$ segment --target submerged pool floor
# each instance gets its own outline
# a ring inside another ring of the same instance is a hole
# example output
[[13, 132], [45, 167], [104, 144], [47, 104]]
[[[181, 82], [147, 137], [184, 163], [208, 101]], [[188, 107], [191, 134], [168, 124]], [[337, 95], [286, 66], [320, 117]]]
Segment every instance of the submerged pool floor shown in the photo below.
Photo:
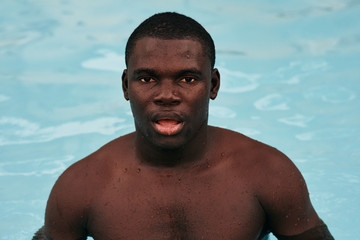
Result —
[[301, 171], [307, 182], [312, 202], [321, 218], [325, 221], [336, 239], [358, 239], [360, 189], [360, 113], [359, 109], [360, 79], [360, 5], [357, 1], [329, 0], [319, 2], [309, 1], [271, 3], [267, 1], [202, 1], [156, 1], [136, 3], [129, 1], [44, 1], [17, 1], [1, 0], [0, 34], [0, 239], [30, 239], [34, 232], [43, 225], [44, 211], [49, 193], [58, 176], [71, 164], [94, 151], [110, 140], [134, 130], [129, 104], [123, 99], [121, 85], [121, 74], [124, 67], [124, 48], [129, 34], [142, 20], [159, 11], [177, 11], [193, 17], [205, 26], [214, 38], [217, 51], [217, 66], [221, 75], [221, 87], [219, 97], [210, 104], [209, 124], [235, 130], [279, 149], [289, 156]]

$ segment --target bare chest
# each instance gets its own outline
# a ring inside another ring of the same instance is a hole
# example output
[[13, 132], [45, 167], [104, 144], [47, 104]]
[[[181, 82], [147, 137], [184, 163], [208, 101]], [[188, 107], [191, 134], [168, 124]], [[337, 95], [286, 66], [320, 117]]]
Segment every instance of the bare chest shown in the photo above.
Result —
[[228, 178], [213, 179], [205, 177], [186, 179], [176, 176], [165, 176], [158, 178], [130, 178], [118, 179], [105, 186], [101, 193], [94, 199], [89, 216], [89, 231], [95, 239], [227, 239], [257, 239], [264, 224], [264, 214], [256, 198], [248, 185]]

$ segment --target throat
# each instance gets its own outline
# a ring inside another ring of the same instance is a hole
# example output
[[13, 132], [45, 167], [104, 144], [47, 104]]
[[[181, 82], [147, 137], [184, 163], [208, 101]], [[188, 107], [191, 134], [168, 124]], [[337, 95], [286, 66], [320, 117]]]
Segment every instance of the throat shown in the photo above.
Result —
[[141, 161], [149, 165], [160, 167], [172, 167], [170, 168], [176, 167], [180, 165], [185, 162], [186, 162], [186, 157], [184, 157], [184, 154], [182, 149], [168, 149], [154, 148], [150, 151], [145, 152], [143, 151], [139, 152]]
[[[152, 138], [141, 135], [137, 132], [135, 147], [136, 153], [140, 162], [153, 166], [174, 167], [188, 167], [195, 164], [197, 165], [201, 160], [206, 158], [207, 155], [211, 155], [213, 147], [211, 147], [212, 143], [210, 131], [208, 134], [208, 129], [200, 129], [197, 135], [184, 144], [177, 147], [172, 147], [154, 144]], [[179, 125], [179, 123], [174, 121], [166, 121], [166, 126]], [[162, 140], [168, 137], [164, 136]], [[169, 139], [170, 142], [174, 139]]]

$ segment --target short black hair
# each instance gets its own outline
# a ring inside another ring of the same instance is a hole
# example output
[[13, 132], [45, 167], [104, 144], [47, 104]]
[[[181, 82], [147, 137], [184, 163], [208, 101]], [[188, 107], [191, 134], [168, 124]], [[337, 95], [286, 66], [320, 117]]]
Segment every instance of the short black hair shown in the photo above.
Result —
[[203, 26], [193, 19], [184, 15], [178, 13], [172, 12], [165, 12], [156, 14], [150, 17], [141, 23], [133, 32], [130, 36], [128, 40], [126, 45], [125, 56], [125, 62], [127, 66], [129, 59], [137, 40], [146, 37], [151, 37], [168, 40], [173, 39], [193, 39], [198, 41], [202, 44], [204, 53], [209, 56], [211, 68], [214, 68], [215, 62], [215, 48], [213, 40], [209, 33], [205, 29]]

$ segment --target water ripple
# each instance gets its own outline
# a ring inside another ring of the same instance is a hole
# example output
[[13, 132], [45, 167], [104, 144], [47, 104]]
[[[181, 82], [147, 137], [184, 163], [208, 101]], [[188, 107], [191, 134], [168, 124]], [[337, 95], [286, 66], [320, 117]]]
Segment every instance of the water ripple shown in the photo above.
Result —
[[358, 130], [352, 129], [343, 129], [337, 128], [339, 129], [324, 129], [297, 134], [295, 137], [299, 140], [304, 141], [317, 140], [334, 139], [338, 139], [345, 138], [353, 136], [358, 136], [359, 132]]
[[236, 112], [230, 109], [231, 108], [216, 106], [211, 106], [210, 105], [209, 114], [215, 117], [222, 118], [235, 118], [236, 116]]
[[55, 159], [51, 158], [29, 159], [29, 160], [16, 161], [0, 162], [0, 176], [32, 176], [53, 175], [57, 175], [65, 170], [69, 164], [68, 163], [74, 160], [74, 156], [70, 155]]
[[105, 49], [101, 49], [96, 52], [104, 56], [101, 57], [89, 59], [83, 62], [82, 63], [82, 67], [91, 69], [102, 70], [120, 72], [122, 72], [126, 67], [124, 63], [124, 56], [118, 54], [109, 50]]
[[5, 95], [0, 94], [0, 102], [4, 102], [9, 100], [11, 98]]
[[225, 68], [220, 68], [222, 69], [219, 69], [221, 76], [222, 81], [221, 84], [221, 91], [223, 92], [238, 93], [251, 91], [256, 89], [259, 85], [257, 81], [257, 79], [261, 76], [258, 74], [248, 74], [241, 72], [237, 71], [229, 70]]
[[349, 102], [355, 99], [356, 98], [356, 94], [351, 90], [347, 88], [334, 85], [324, 85], [326, 86], [316, 87], [309, 90], [308, 90], [304, 93], [304, 97], [308, 99], [319, 99], [325, 102], [334, 103], [342, 103]]
[[258, 110], [271, 111], [278, 110], [285, 111], [283, 110], [288, 110], [289, 108], [285, 99], [282, 95], [278, 94], [270, 94], [266, 96], [256, 101], [255, 101], [254, 105]]
[[300, 114], [297, 114], [291, 117], [282, 118], [278, 119], [278, 121], [288, 125], [291, 125], [301, 127], [307, 127], [307, 123], [311, 121], [314, 118], [312, 117], [307, 117]]
[[122, 129], [129, 128], [129, 124], [124, 124], [125, 119], [123, 119], [112, 117], [104, 117], [88, 121], [75, 121], [66, 123], [56, 126], [42, 127], [38, 124], [25, 119], [10, 117], [2, 117], [0, 120], [0, 145], [23, 144], [37, 142], [47, 142], [55, 139], [82, 134], [93, 133], [97, 133], [106, 135], [110, 135]]

